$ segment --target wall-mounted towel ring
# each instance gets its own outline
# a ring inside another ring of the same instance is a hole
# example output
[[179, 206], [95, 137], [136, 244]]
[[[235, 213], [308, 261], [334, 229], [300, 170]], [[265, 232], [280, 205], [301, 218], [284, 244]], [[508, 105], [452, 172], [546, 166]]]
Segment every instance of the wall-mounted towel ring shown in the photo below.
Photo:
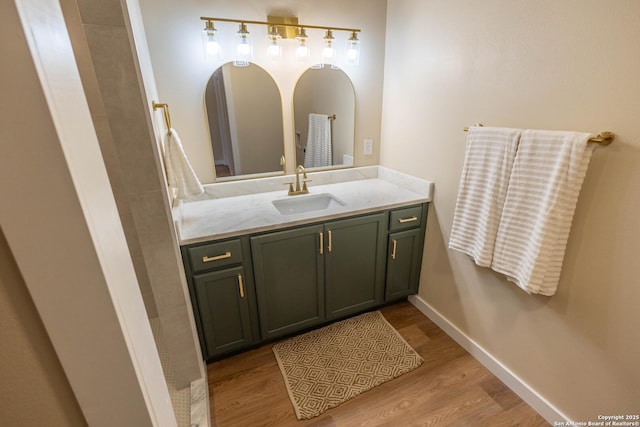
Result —
[[165, 124], [166, 124], [167, 132], [169, 135], [171, 132], [171, 121], [168, 104], [164, 103], [159, 103], [155, 101], [152, 101], [152, 106], [154, 111], [159, 109], [161, 108], [163, 109], [163, 113]]
[[[589, 143], [596, 143], [603, 146], [607, 146], [611, 144], [615, 137], [615, 133], [608, 131], [604, 131], [593, 137], [589, 139]], [[472, 126], [477, 126], [481, 127], [484, 125], [481, 123], [477, 123]], [[469, 127], [463, 127], [463, 131], [467, 132], [469, 129]]]

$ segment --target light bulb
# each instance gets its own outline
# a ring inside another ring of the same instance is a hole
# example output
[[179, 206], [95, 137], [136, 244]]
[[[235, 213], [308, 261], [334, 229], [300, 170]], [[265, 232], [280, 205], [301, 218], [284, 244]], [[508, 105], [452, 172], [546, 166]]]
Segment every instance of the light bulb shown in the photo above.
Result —
[[237, 47], [237, 52], [239, 57], [244, 57], [249, 55], [251, 51], [251, 49], [247, 41], [245, 40], [241, 40], [243, 41], [240, 41]]
[[309, 53], [309, 49], [306, 45], [305, 43], [302, 43], [297, 47], [296, 52], [296, 56], [299, 61], [305, 61], [308, 59]]
[[208, 58], [213, 58], [219, 55], [220, 51], [220, 45], [214, 37], [209, 37], [209, 39], [206, 44], [206, 54]]
[[281, 59], [281, 49], [277, 42], [273, 41], [269, 45], [267, 49], [267, 55], [269, 59], [269, 60], [277, 62]]

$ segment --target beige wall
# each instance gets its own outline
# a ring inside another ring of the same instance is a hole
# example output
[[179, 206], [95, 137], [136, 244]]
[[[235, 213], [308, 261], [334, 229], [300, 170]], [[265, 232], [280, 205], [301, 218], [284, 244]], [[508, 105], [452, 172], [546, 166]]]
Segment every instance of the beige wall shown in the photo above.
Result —
[[8, 426], [27, 426], [50, 425], [79, 426], [87, 425], [55, 352], [4, 237], [0, 229], [0, 326], [0, 376], [3, 382], [0, 391], [0, 424]]
[[[435, 196], [430, 212], [419, 296], [560, 410], [575, 420], [595, 420], [599, 414], [637, 414], [640, 397], [639, 283], [640, 223], [640, 67], [640, 2], [633, 0], [598, 1], [594, 0], [497, 1], [389, 0], [388, 9], [381, 164], [435, 181]], [[558, 291], [554, 297], [530, 296], [491, 271], [477, 267], [465, 256], [446, 249], [464, 156], [465, 136], [461, 128], [478, 122], [493, 126], [590, 131], [611, 130], [618, 135], [613, 145], [595, 151], [577, 208]]]
[[[360, 66], [337, 63], [353, 81], [356, 97], [355, 161], [357, 165], [378, 164], [383, 73], [386, 0], [354, 0], [347, 2], [340, 0], [315, 1], [311, 0], [249, 0], [240, 2], [227, 0], [191, 0], [179, 2], [159, 2], [151, 0], [140, 0], [159, 95], [162, 101], [170, 104], [173, 124], [180, 133], [186, 152], [198, 177], [205, 183], [213, 181], [213, 160], [210, 138], [206, 124], [206, 114], [203, 107], [206, 84], [212, 73], [223, 61], [205, 62], [200, 33], [204, 25], [199, 19], [200, 15], [265, 21], [268, 14], [298, 16], [299, 22], [311, 25], [326, 25], [362, 28]], [[249, 30], [253, 38], [254, 62], [267, 70], [274, 78], [282, 95], [285, 153], [290, 174], [294, 168], [295, 144], [292, 111], [293, 93], [297, 79], [308, 66], [294, 61], [291, 57], [295, 48], [295, 40], [284, 40], [283, 64], [273, 65], [266, 58], [266, 26], [250, 26]], [[320, 62], [321, 46], [324, 32], [320, 30], [308, 30], [312, 62]], [[238, 24], [216, 23], [220, 35], [227, 38], [223, 48], [229, 53], [232, 38], [238, 30]], [[364, 138], [373, 138], [375, 146], [373, 156], [362, 156]], [[335, 32], [336, 46], [343, 49], [348, 33]]]

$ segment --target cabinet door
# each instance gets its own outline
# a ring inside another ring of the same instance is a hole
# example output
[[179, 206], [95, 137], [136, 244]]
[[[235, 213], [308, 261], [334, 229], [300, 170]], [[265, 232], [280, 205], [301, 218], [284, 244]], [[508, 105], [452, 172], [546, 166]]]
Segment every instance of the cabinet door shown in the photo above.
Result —
[[326, 235], [325, 265], [327, 301], [327, 319], [334, 319], [371, 308], [383, 302], [384, 277], [385, 263], [385, 244], [387, 217], [386, 213], [372, 215], [331, 222], [325, 225]]
[[419, 283], [419, 278], [422, 256], [421, 252], [422, 246], [422, 238], [421, 234], [424, 232], [422, 228], [394, 233], [389, 235], [385, 301], [389, 301], [402, 298], [417, 292]]
[[208, 359], [214, 356], [245, 347], [253, 343], [248, 301], [244, 287], [244, 271], [242, 267], [237, 267], [194, 276], [194, 284], [197, 298], [201, 327], [206, 348], [206, 358]]
[[273, 338], [316, 325], [324, 321], [324, 276], [322, 267], [323, 257], [321, 244], [324, 239], [322, 225], [316, 225], [252, 237], [251, 242], [261, 335], [263, 339]]

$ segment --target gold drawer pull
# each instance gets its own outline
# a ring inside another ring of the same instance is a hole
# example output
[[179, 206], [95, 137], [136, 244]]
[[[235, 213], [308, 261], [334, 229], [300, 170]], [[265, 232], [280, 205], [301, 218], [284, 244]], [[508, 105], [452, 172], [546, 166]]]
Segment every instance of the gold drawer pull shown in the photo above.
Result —
[[406, 218], [402, 218], [398, 219], [398, 222], [400, 223], [404, 223], [416, 221], [419, 219], [415, 216], [411, 216], [413, 217]]
[[392, 239], [393, 248], [392, 249], [391, 259], [394, 260], [396, 259], [397, 245], [397, 241], [394, 239]]
[[323, 233], [321, 232], [319, 232], [319, 243], [320, 241], [319, 250], [319, 254], [323, 255], [323, 249], [324, 245], [323, 238]]
[[231, 258], [232, 254], [228, 251], [224, 254], [220, 255], [211, 257], [205, 256], [202, 258], [202, 262], [205, 263], [213, 261], [217, 261], [219, 260]]
[[239, 288], [240, 296], [242, 298], [244, 298], [244, 291], [243, 280], [242, 275], [239, 274], [237, 275]]
[[330, 230], [328, 230], [328, 250], [330, 254], [332, 251], [332, 231]]

